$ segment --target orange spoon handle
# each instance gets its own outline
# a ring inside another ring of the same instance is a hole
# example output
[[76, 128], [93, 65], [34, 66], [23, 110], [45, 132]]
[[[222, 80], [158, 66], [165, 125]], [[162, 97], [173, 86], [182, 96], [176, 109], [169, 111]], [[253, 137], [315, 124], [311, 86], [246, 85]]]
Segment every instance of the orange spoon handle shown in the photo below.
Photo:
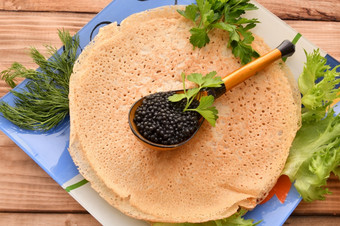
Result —
[[287, 57], [292, 55], [295, 51], [295, 46], [290, 41], [286, 40], [285, 40], [275, 49], [264, 55], [249, 63], [245, 65], [239, 69], [226, 76], [222, 79], [224, 82], [226, 90], [229, 90], [247, 79], [263, 69], [267, 66], [274, 62], [282, 57]]

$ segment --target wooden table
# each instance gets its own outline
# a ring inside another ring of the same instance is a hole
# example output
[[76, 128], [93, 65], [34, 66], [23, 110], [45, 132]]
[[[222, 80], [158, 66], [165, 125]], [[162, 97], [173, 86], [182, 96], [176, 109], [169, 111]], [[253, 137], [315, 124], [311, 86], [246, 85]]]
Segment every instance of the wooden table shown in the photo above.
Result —
[[[90, 215], [65, 191], [52, 179], [29, 157], [5, 135], [0, 131], [0, 225], [100, 225], [97, 221]], [[50, 44], [57, 47], [61, 45], [57, 35], [57, 28], [64, 28], [74, 34], [89, 21], [103, 8], [108, 4], [111, 0], [60, 0], [56, 1], [48, 0], [0, 0], [0, 71], [9, 67], [13, 61], [18, 61], [30, 68], [36, 68], [27, 55], [27, 47], [34, 46], [39, 50], [44, 50], [43, 44]], [[263, 5], [290, 25], [312, 42], [340, 61], [340, 0], [257, 0]], [[328, 186], [333, 193], [324, 201], [318, 201], [311, 203], [302, 202], [287, 221], [286, 225], [340, 225], [340, 181], [333, 175], [328, 182]], [[0, 96], [4, 95], [10, 89], [0, 80]]]

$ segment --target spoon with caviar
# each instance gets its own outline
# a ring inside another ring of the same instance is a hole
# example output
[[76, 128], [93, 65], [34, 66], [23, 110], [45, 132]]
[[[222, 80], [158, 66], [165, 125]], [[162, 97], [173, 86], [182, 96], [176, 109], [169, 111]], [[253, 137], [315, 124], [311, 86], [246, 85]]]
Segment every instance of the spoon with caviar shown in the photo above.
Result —
[[[295, 51], [295, 46], [290, 41], [285, 40], [275, 49], [251, 62], [222, 78], [221, 82], [215, 86], [213, 82], [209, 82], [210, 85], [203, 89], [194, 88], [186, 90], [185, 88], [181, 90], [155, 93], [141, 98], [134, 103], [130, 109], [128, 119], [130, 127], [134, 135], [145, 145], [155, 150], [171, 150], [179, 147], [191, 140], [197, 132], [205, 119], [214, 126], [217, 116], [214, 120], [214, 113], [218, 114], [215, 107], [210, 107], [208, 111], [199, 111], [202, 105], [212, 104], [215, 99], [221, 96], [227, 91], [239, 84], [263, 69], [267, 66], [279, 59], [291, 56]], [[175, 96], [186, 96], [192, 92], [199, 94], [189, 101], [185, 98], [174, 101], [169, 101]], [[212, 79], [216, 73], [209, 73], [206, 77]], [[200, 78], [200, 79], [202, 84], [205, 82]], [[182, 76], [183, 80], [186, 78]]]

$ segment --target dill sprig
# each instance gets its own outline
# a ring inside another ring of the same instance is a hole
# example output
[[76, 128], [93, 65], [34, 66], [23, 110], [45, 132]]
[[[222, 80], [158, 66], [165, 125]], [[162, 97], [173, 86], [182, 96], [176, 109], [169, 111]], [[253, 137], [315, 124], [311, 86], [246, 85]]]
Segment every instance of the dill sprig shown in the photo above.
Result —
[[69, 80], [73, 70], [73, 66], [77, 58], [77, 51], [79, 44], [79, 37], [76, 35], [73, 39], [67, 30], [58, 30], [59, 37], [63, 44], [63, 51], [59, 54], [56, 48], [48, 45], [45, 46], [48, 52], [51, 56], [48, 60], [33, 46], [30, 50], [30, 55], [35, 63], [39, 66], [38, 70], [27, 69], [21, 64], [16, 62], [8, 69], [1, 72], [0, 76], [7, 84], [13, 88], [16, 86], [16, 78], [27, 78], [28, 80], [24, 88], [17, 91], [11, 90], [15, 98], [13, 107], [4, 101], [0, 102], [0, 111], [5, 118], [21, 128], [31, 130], [41, 130], [46, 131], [58, 125], [69, 113], [69, 103], [68, 99], [69, 87]]

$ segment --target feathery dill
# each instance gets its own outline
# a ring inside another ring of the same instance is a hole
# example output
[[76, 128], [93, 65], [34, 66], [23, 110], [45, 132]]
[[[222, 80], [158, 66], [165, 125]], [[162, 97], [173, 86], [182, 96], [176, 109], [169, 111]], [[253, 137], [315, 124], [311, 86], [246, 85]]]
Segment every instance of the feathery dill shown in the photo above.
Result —
[[64, 46], [63, 53], [58, 53], [56, 48], [47, 45], [46, 48], [51, 57], [47, 60], [36, 48], [32, 47], [30, 51], [30, 55], [35, 63], [39, 66], [38, 70], [27, 69], [21, 64], [16, 62], [8, 69], [0, 72], [0, 76], [7, 84], [13, 88], [16, 86], [15, 80], [19, 77], [28, 79], [27, 83], [23, 89], [11, 91], [15, 97], [14, 106], [11, 106], [4, 101], [0, 102], [0, 111], [6, 119], [23, 129], [47, 131], [59, 124], [69, 113], [68, 99], [69, 87], [69, 79], [72, 72], [74, 63], [77, 58], [77, 51], [79, 44], [79, 37], [76, 35], [73, 39], [70, 35], [68, 31], [62, 30], [58, 30], [58, 35]]

